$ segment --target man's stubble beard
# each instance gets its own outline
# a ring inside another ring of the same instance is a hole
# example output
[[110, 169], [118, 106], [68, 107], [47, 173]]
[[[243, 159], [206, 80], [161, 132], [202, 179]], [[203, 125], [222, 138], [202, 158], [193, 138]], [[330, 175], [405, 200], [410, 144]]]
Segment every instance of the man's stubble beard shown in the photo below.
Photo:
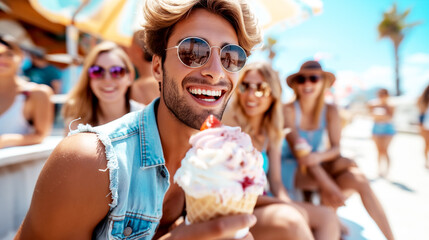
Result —
[[[218, 119], [222, 119], [223, 113], [229, 100], [229, 98], [219, 111], [205, 109], [198, 113], [198, 111], [193, 111], [195, 107], [187, 105], [185, 100], [185, 96], [179, 96], [179, 92], [178, 85], [174, 83], [174, 81], [164, 69], [163, 74], [163, 79], [161, 91], [161, 94], [168, 109], [177, 119], [189, 127], [195, 129], [199, 130], [202, 124], [211, 113]], [[182, 83], [192, 78], [188, 78], [183, 79]], [[186, 88], [183, 92], [187, 92]]]

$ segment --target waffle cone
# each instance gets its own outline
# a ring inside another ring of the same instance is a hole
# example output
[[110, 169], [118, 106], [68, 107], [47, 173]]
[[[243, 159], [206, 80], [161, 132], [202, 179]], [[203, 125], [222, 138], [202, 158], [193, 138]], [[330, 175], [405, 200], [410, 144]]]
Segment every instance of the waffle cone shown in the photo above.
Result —
[[[311, 150], [305, 149], [299, 149], [301, 150], [296, 150], [295, 153], [297, 158], [305, 157], [306, 156], [311, 153]], [[304, 166], [300, 166], [300, 170], [302, 174], [306, 175], [307, 171], [307, 168]]]
[[300, 158], [305, 156], [311, 153], [311, 150], [305, 149], [299, 149], [301, 150], [296, 150], [295, 153], [297, 158]]
[[194, 223], [207, 221], [214, 218], [221, 216], [239, 214], [243, 213], [247, 213], [252, 214], [258, 195], [254, 194], [250, 194], [246, 195], [241, 201], [236, 201], [230, 200], [223, 203], [219, 202], [216, 196], [208, 196], [201, 198], [195, 198], [186, 194], [186, 198], [187, 218], [190, 223]]

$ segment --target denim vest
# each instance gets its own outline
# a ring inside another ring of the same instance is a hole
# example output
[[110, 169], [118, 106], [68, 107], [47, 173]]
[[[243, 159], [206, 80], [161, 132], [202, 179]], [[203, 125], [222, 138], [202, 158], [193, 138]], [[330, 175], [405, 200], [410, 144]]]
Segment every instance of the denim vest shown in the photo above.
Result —
[[163, 199], [169, 186], [169, 174], [166, 168], [159, 134], [156, 121], [155, 113], [159, 98], [140, 111], [130, 113], [112, 122], [94, 128], [88, 125], [80, 125], [71, 134], [82, 132], [94, 132], [105, 146], [107, 162], [107, 169], [99, 171], [109, 170], [110, 178], [110, 193], [112, 200], [109, 213], [97, 226], [93, 234], [93, 239], [152, 239], [159, 224], [162, 214]]

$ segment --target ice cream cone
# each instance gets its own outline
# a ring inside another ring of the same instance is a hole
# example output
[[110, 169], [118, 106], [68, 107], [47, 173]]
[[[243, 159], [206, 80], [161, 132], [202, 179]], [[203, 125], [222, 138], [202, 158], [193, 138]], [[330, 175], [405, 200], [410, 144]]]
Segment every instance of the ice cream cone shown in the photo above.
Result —
[[[311, 146], [302, 138], [300, 138], [296, 144], [295, 147], [295, 154], [297, 158], [301, 158], [306, 156], [311, 153]], [[305, 175], [307, 172], [307, 168], [304, 166], [300, 166], [300, 169], [301, 173]]]
[[[266, 177], [262, 167], [263, 163], [263, 159], [262, 154], [253, 147], [251, 139], [247, 134], [243, 133], [239, 127], [232, 127], [216, 124], [216, 119], [209, 117], [201, 128], [203, 130], [191, 136], [189, 142], [192, 146], [188, 151], [181, 163], [180, 168], [175, 172], [174, 181], [185, 191], [187, 216], [185, 222], [191, 224], [207, 221], [222, 216], [226, 216], [246, 213], [251, 214], [256, 203], [257, 197], [263, 193], [263, 189], [266, 183]], [[243, 238], [248, 232], [249, 228], [243, 228], [234, 233], [230, 238]]]
[[231, 199], [224, 203], [220, 202], [216, 196], [208, 196], [201, 198], [195, 198], [191, 196], [186, 194], [186, 198], [187, 218], [190, 223], [204, 222], [217, 217], [222, 216], [238, 214], [245, 213], [252, 214], [258, 195], [253, 195], [249, 194], [239, 201], [235, 201]]

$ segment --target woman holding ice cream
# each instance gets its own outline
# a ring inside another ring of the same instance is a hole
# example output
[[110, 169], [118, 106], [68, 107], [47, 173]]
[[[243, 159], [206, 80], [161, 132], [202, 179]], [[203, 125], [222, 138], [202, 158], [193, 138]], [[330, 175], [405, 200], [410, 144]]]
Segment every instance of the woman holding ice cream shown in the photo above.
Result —
[[[346, 199], [352, 192], [358, 192], [366, 209], [387, 239], [394, 239], [388, 220], [380, 203], [371, 188], [367, 179], [352, 160], [341, 157], [340, 150], [341, 122], [337, 107], [332, 104], [325, 103], [324, 98], [326, 89], [333, 85], [335, 78], [334, 74], [324, 71], [318, 61], [308, 61], [303, 64], [298, 72], [287, 77], [287, 83], [294, 91], [296, 99], [283, 107], [284, 113], [285, 127], [290, 129], [290, 133], [286, 137], [287, 143], [283, 144], [282, 155], [282, 171], [294, 174], [283, 174], [283, 180], [286, 186], [302, 188], [313, 187], [320, 191], [321, 203], [335, 208], [344, 205]], [[311, 153], [298, 158], [293, 150], [299, 138], [304, 138], [311, 147]], [[305, 169], [305, 171], [296, 171], [297, 163]], [[298, 186], [303, 183], [307, 186]], [[295, 178], [300, 180], [295, 182]]]

